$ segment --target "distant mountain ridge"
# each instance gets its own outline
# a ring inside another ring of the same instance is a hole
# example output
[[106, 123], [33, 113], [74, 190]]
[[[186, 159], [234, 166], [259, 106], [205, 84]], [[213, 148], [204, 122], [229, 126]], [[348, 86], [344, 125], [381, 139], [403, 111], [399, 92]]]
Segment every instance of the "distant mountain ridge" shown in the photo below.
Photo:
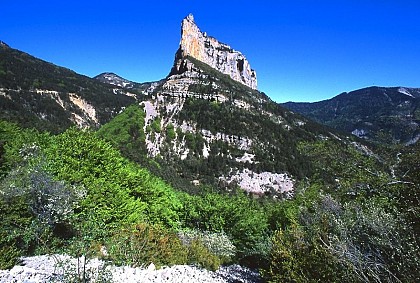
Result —
[[125, 93], [131, 96], [138, 98], [137, 94], [147, 95], [153, 92], [154, 88], [155, 88], [164, 81], [162, 80], [154, 82], [148, 82], [140, 83], [131, 81], [124, 78], [114, 73], [110, 72], [106, 72], [98, 75], [92, 78], [98, 80], [103, 83], [113, 85], [126, 90], [135, 91], [135, 93]]
[[18, 122], [22, 125], [55, 132], [61, 131], [72, 125], [76, 125], [80, 127], [87, 127], [96, 128], [105, 123], [121, 111], [121, 109], [135, 102], [135, 97], [141, 93], [132, 94], [135, 90], [128, 91], [119, 87], [109, 85], [76, 73], [68, 69], [50, 63], [34, 57], [28, 54], [12, 48], [5, 44], [0, 44], [0, 118]]
[[295, 112], [300, 113], [308, 118], [336, 129], [342, 131], [346, 132], [371, 141], [387, 144], [398, 143], [404, 143], [409, 144], [417, 142], [420, 137], [420, 88], [390, 87], [370, 87], [358, 90], [347, 93], [343, 93], [331, 99], [312, 103], [303, 103], [287, 102], [282, 105]]
[[118, 86], [124, 88], [129, 88], [127, 89], [133, 88], [135, 83], [126, 79], [123, 78], [114, 73], [110, 72], [104, 72], [106, 73], [102, 73], [94, 77], [94, 79], [96, 79], [104, 83], [106, 83]]

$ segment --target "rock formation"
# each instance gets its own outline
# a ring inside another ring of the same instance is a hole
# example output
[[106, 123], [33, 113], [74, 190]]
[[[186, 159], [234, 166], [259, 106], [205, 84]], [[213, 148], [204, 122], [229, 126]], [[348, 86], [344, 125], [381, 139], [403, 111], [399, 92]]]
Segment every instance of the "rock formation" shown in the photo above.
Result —
[[180, 47], [176, 54], [175, 63], [171, 73], [174, 74], [182, 72], [185, 68], [183, 60], [185, 57], [190, 56], [198, 60], [207, 64], [222, 73], [229, 75], [232, 79], [241, 83], [253, 89], [257, 89], [257, 81], [256, 72], [251, 68], [249, 63], [245, 57], [241, 52], [233, 50], [230, 46], [220, 42], [216, 39], [207, 35], [206, 33], [201, 32], [195, 22], [192, 14], [189, 14], [182, 22]]

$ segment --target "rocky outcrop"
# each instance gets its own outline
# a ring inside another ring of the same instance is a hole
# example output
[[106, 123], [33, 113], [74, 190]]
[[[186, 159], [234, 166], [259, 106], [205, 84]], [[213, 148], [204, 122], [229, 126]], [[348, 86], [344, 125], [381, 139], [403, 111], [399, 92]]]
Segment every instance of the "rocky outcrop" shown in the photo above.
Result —
[[220, 42], [216, 39], [200, 31], [194, 20], [194, 16], [190, 14], [182, 22], [180, 47], [176, 54], [175, 63], [173, 68], [170, 74], [178, 74], [187, 70], [188, 69], [184, 60], [183, 59], [189, 56], [207, 64], [222, 73], [229, 75], [232, 79], [241, 83], [253, 89], [257, 89], [257, 81], [256, 72], [251, 68], [249, 63], [245, 57], [241, 52], [232, 49], [230, 46]]
[[[252, 194], [256, 196], [262, 196], [266, 194], [270, 194], [276, 198], [280, 197], [283, 198], [288, 198], [293, 196], [294, 190], [294, 181], [291, 177], [284, 173], [278, 174], [280, 173], [265, 172], [257, 173], [245, 168], [240, 172], [239, 170], [234, 174], [227, 178], [225, 177], [220, 177], [219, 179], [228, 183], [235, 182], [245, 191]], [[253, 163], [254, 155], [247, 154], [238, 161]]]

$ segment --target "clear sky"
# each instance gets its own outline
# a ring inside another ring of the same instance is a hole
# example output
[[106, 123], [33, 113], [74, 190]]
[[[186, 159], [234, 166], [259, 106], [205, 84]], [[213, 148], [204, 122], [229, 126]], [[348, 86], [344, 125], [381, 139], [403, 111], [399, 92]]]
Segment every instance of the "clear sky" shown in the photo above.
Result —
[[13, 47], [35, 56], [92, 77], [103, 72], [114, 72], [132, 81], [140, 82], [157, 80], [166, 76], [171, 68], [180, 38], [180, 23], [185, 16], [192, 12], [200, 29], [244, 54], [257, 72], [259, 90], [263, 91], [277, 102], [296, 101], [316, 101], [330, 98], [340, 93], [374, 85], [381, 86], [395, 86], [420, 87], [420, 0], [371, 0], [325, 1], [321, 0], [257, 1], [218, 0], [128, 1], [124, 0], [114, 1], [41, 1], [0, 0], [0, 39]]

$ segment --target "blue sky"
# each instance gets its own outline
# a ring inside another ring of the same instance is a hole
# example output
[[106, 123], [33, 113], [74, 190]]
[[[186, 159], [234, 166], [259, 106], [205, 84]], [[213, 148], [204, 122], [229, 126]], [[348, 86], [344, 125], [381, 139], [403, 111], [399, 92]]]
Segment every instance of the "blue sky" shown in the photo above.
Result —
[[420, 1], [399, 0], [305, 1], [252, 1], [220, 0], [204, 1], [200, 0], [158, 1], [18, 1], [5, 1], [1, 2], [0, 38], [12, 47], [91, 77], [103, 72], [114, 72], [128, 79], [138, 82], [158, 80], [166, 76], [171, 68], [180, 38], [180, 22], [187, 15], [193, 12], [197, 25], [204, 31], [243, 53], [257, 72], [259, 90], [263, 91], [277, 102], [294, 101], [316, 101], [331, 98], [339, 93], [373, 85], [420, 87]]

